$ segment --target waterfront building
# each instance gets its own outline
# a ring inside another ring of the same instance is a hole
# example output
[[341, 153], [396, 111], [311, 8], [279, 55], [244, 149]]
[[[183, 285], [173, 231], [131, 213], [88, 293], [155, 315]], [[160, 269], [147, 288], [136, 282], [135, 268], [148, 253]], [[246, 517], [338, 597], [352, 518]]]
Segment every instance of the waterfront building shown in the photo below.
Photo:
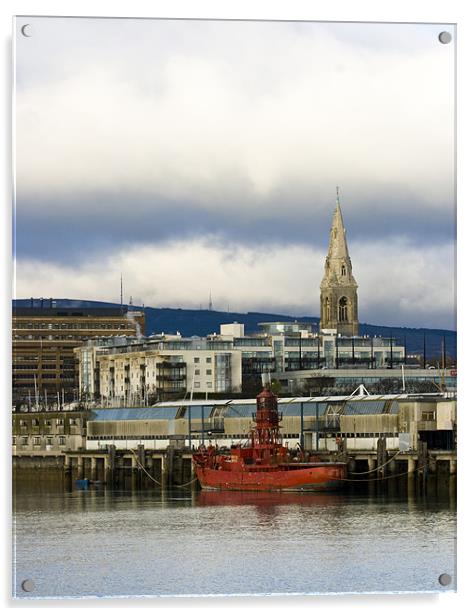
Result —
[[[300, 447], [308, 451], [338, 452], [340, 443], [344, 443], [347, 451], [376, 451], [379, 439], [386, 439], [386, 449], [416, 450], [419, 441], [427, 443], [429, 449], [451, 451], [455, 449], [456, 411], [456, 398], [447, 394], [391, 395], [380, 396], [335, 396], [279, 398], [278, 409], [282, 414], [281, 431], [284, 440], [291, 447]], [[112, 445], [118, 450], [136, 449], [140, 444], [147, 449], [165, 450], [172, 442], [177, 446], [193, 448], [210, 442], [225, 447], [247, 440], [256, 408], [256, 399], [223, 399], [219, 400], [192, 400], [156, 403], [153, 407], [96, 409], [87, 423], [86, 450], [101, 450]]]
[[187, 394], [192, 395], [205, 395], [221, 393], [241, 392], [242, 383], [241, 352], [234, 349], [231, 341], [197, 337], [183, 338], [179, 334], [154, 336], [141, 340], [132, 341], [127, 338], [101, 341], [75, 350], [79, 360], [80, 390], [87, 399], [98, 398], [106, 405], [141, 405], [148, 404], [150, 400], [183, 397]]
[[[121, 469], [137, 470], [138, 459], [142, 458], [144, 464], [163, 480], [173, 470], [174, 460], [181, 463], [199, 446], [211, 444], [228, 448], [247, 440], [256, 408], [256, 399], [224, 399], [211, 400], [187, 400], [160, 402], [148, 407], [87, 409], [67, 411], [14, 412], [12, 416], [13, 468], [55, 468], [76, 471], [79, 478], [87, 477], [96, 479], [114, 466], [114, 455], [119, 453]], [[447, 393], [410, 395], [406, 394], [303, 397], [282, 397], [278, 401], [283, 439], [291, 449], [318, 452], [324, 456], [342, 456], [344, 460], [367, 464], [370, 471], [375, 468], [382, 451], [400, 451], [399, 459], [411, 475], [421, 464], [424, 455], [430, 471], [443, 463], [451, 474], [456, 471], [456, 396]], [[161, 469], [155, 468], [154, 462], [161, 459]]]
[[324, 275], [320, 287], [320, 330], [336, 330], [337, 334], [345, 336], [359, 336], [357, 284], [352, 272], [352, 264], [349, 254], [338, 192], [329, 238], [329, 246], [324, 268]]
[[61, 454], [66, 450], [80, 450], [85, 448], [86, 440], [86, 421], [94, 416], [91, 412], [85, 409], [74, 409], [67, 411], [55, 409], [48, 411], [21, 411], [12, 413], [12, 451], [14, 456], [26, 457], [31, 456], [33, 464], [35, 457], [41, 457], [48, 463], [55, 464], [55, 457]]
[[79, 386], [83, 398], [110, 406], [127, 406], [146, 405], [157, 400], [224, 395], [235, 396], [240, 392], [244, 397], [254, 395], [261, 385], [262, 374], [267, 374], [280, 385], [282, 393], [305, 395], [336, 392], [349, 393], [362, 384], [372, 393], [409, 392], [435, 392], [456, 389], [456, 375], [454, 370], [438, 370], [406, 365], [405, 345], [398, 345], [394, 338], [338, 336], [335, 331], [316, 332], [313, 323], [261, 323], [262, 333], [246, 336], [242, 324], [234, 323], [221, 326], [220, 333], [202, 337], [183, 338], [179, 333], [172, 335], [161, 334], [138, 340], [132, 337], [118, 337], [92, 341], [76, 350], [79, 367]]
[[74, 349], [96, 337], [120, 335], [139, 336], [145, 333], [145, 317], [143, 311], [131, 311], [126, 308], [73, 308], [57, 307], [55, 300], [32, 300], [29, 307], [13, 307], [12, 339], [13, 397], [14, 403], [28, 400], [30, 405], [45, 405], [49, 402], [56, 402], [58, 397], [72, 399], [78, 387], [78, 380]]

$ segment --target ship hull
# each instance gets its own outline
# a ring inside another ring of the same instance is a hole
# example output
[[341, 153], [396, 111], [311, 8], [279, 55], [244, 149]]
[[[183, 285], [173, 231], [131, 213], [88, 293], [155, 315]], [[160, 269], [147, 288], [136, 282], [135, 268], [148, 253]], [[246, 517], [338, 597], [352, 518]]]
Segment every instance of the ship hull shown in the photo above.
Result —
[[346, 474], [346, 464], [325, 464], [282, 469], [278, 468], [262, 471], [255, 470], [251, 471], [243, 470], [223, 470], [197, 466], [196, 473], [202, 489], [211, 490], [282, 491], [286, 492], [307, 491], [321, 491], [334, 490], [342, 488]]

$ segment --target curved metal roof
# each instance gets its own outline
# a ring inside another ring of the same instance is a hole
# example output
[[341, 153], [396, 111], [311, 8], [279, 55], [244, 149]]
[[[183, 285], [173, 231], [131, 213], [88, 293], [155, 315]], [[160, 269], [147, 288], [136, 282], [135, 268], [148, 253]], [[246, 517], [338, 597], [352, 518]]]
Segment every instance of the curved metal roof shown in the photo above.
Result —
[[91, 421], [109, 421], [132, 420], [166, 420], [175, 419], [177, 413], [178, 407], [171, 406], [169, 407], [163, 407], [159, 408], [153, 407], [137, 408], [116, 408], [96, 409], [93, 411], [95, 416]]
[[[210, 418], [217, 407], [221, 407], [221, 411], [218, 415], [224, 417], [251, 417], [256, 410], [256, 400], [237, 399], [235, 400], [200, 400], [159, 403], [151, 407], [92, 409], [95, 416], [91, 421], [148, 420], [169, 420], [179, 418], [188, 419], [190, 414], [192, 419], [201, 419], [203, 410], [203, 418]], [[315, 417], [316, 409], [319, 416], [324, 416], [330, 407], [339, 406], [342, 414], [351, 415], [392, 414], [398, 413], [398, 400], [412, 400], [425, 399], [424, 396], [394, 395], [384, 395], [382, 396], [356, 396], [352, 397], [334, 396], [307, 398], [282, 398], [278, 400], [278, 410], [286, 416], [300, 417], [302, 403], [304, 416]], [[430, 398], [435, 400], [435, 394]]]

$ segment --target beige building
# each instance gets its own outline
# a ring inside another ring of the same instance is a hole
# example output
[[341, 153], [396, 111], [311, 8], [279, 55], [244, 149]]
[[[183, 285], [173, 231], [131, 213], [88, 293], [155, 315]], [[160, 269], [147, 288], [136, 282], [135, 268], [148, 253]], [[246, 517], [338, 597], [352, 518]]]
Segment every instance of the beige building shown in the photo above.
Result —
[[12, 414], [12, 438], [13, 454], [18, 456], [55, 455], [59, 454], [66, 450], [76, 450], [84, 448], [86, 439], [86, 426], [87, 420], [92, 418], [92, 413], [85, 410], [59, 411], [59, 410], [44, 412], [16, 412]]
[[142, 341], [133, 341], [125, 339], [111, 343], [107, 341], [102, 345], [92, 345], [76, 350], [80, 364], [80, 388], [86, 397], [100, 397], [103, 405], [110, 406], [135, 406], [148, 403], [156, 399], [175, 399], [186, 394], [210, 394], [240, 392], [242, 384], [241, 352], [233, 348], [231, 343], [201, 338], [185, 338], [165, 335], [148, 338]]

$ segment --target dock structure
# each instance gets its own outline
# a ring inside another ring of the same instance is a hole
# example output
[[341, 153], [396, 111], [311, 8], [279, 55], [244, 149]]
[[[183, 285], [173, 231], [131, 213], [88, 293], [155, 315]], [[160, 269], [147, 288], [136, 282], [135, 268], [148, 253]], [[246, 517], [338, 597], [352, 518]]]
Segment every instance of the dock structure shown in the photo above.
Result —
[[[182, 486], [194, 481], [192, 455], [199, 446], [211, 444], [226, 449], [245, 440], [252, 424], [256, 400], [199, 400], [162, 403], [146, 408], [95, 409], [82, 413], [67, 413], [53, 419], [46, 413], [22, 413], [14, 419], [14, 468], [63, 468], [68, 477], [83, 478], [113, 485], [126, 476], [137, 486]], [[378, 396], [366, 395], [278, 399], [283, 439], [298, 458], [315, 453], [325, 461], [347, 461], [350, 481], [378, 481], [406, 475], [420, 479], [441, 474], [452, 475], [456, 474], [456, 396], [452, 394], [402, 394]]]
[[[133, 450], [117, 450], [112, 446], [104, 450], [89, 450], [65, 451], [60, 455], [51, 456], [25, 453], [15, 456], [14, 467], [22, 469], [63, 469], [67, 477], [73, 479], [86, 479], [112, 486], [121, 484], [127, 476], [135, 487], [152, 487], [156, 486], [164, 488], [183, 485], [193, 481], [195, 476], [192, 461], [193, 450], [168, 448], [163, 451], [141, 449]], [[455, 476], [457, 467], [455, 451], [422, 449], [418, 451], [381, 450], [355, 450], [343, 453], [319, 451], [319, 455], [323, 461], [344, 460], [348, 465], [349, 479], [358, 481], [388, 479], [405, 475], [416, 479], [443, 474], [449, 476]]]
[[70, 451], [64, 452], [63, 468], [67, 476], [73, 480], [78, 479], [87, 479], [93, 482], [97, 481], [112, 486], [122, 483], [125, 477], [129, 477], [135, 487], [156, 486], [164, 488], [186, 484], [195, 478], [192, 462], [192, 451], [179, 451], [169, 448], [164, 451], [147, 451], [143, 448], [139, 448], [135, 451], [117, 451], [113, 446], [104, 451]]
[[[170, 447], [164, 451], [147, 450], [125, 451], [112, 447], [104, 451], [68, 451], [63, 453], [64, 459], [59, 461], [57, 468], [64, 468], [66, 475], [72, 479], [87, 479], [91, 481], [98, 481], [107, 485], [116, 485], [122, 482], [125, 476], [129, 477], [135, 487], [150, 487], [157, 486], [165, 488], [185, 485], [195, 478], [192, 462], [193, 451], [186, 448], [182, 450]], [[374, 481], [407, 475], [409, 479], [416, 479], [439, 475], [451, 476], [456, 474], [456, 453], [452, 451], [438, 450], [410, 452], [387, 450], [381, 447], [378, 451], [355, 450], [342, 456], [334, 452], [320, 452], [320, 457], [325, 461], [346, 460], [350, 480], [358, 479], [359, 482], [366, 479]]]

